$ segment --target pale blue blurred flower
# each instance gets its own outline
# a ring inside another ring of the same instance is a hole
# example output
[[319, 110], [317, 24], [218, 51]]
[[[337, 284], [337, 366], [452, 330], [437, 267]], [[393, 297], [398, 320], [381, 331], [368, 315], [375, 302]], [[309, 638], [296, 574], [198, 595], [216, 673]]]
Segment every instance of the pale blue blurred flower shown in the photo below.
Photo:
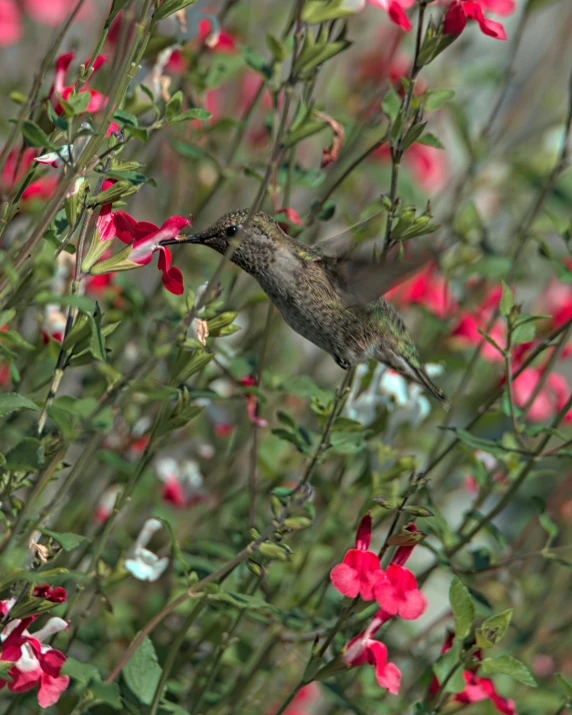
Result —
[[125, 561], [125, 568], [136, 578], [143, 581], [154, 582], [164, 573], [169, 564], [169, 557], [160, 558], [154, 553], [145, 548], [145, 547], [155, 533], [164, 527], [158, 519], [151, 518], [146, 521], [138, 536], [129, 556]]

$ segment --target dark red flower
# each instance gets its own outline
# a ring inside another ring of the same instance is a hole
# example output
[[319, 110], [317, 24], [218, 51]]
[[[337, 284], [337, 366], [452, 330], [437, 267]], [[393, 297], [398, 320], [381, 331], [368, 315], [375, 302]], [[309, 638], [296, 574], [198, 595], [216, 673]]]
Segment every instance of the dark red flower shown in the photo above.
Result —
[[[59, 56], [56, 60], [55, 72], [52, 86], [49, 94], [49, 98], [57, 114], [62, 114], [64, 110], [59, 100], [61, 96], [66, 101], [74, 90], [76, 83], [70, 85], [66, 85], [66, 78], [69, 67], [74, 57], [74, 53], [70, 52]], [[88, 88], [86, 82], [81, 89], [80, 94], [87, 92], [90, 94], [90, 100], [85, 112], [94, 113], [102, 109], [105, 105], [107, 98], [101, 93], [95, 90]], [[93, 61], [92, 72], [88, 82], [93, 74], [107, 61], [104, 56], [100, 55]]]
[[507, 36], [504, 28], [501, 23], [485, 18], [481, 5], [475, 0], [453, 0], [446, 13], [444, 20], [444, 34], [460, 35], [465, 28], [468, 20], [473, 20], [477, 22], [482, 33], [486, 35], [497, 39], [506, 40]]

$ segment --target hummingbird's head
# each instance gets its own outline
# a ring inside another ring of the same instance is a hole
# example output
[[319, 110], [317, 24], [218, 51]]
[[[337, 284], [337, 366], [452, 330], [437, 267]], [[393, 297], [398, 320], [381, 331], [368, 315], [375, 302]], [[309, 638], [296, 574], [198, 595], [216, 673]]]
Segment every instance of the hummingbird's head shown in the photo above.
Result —
[[238, 209], [225, 214], [207, 228], [180, 240], [172, 239], [162, 242], [161, 245], [174, 245], [180, 243], [191, 243], [207, 246], [225, 255], [235, 240], [235, 247], [231, 260], [238, 265], [249, 272], [255, 272], [258, 267], [266, 263], [281, 245], [290, 240], [271, 216], [263, 212], [256, 213], [248, 220], [250, 209]]

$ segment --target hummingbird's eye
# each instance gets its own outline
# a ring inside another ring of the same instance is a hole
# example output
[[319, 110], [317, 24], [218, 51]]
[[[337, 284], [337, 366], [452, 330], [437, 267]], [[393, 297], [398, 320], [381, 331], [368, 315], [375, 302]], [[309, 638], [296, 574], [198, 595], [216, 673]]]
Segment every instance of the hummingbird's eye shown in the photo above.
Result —
[[226, 236], [230, 238], [234, 236], [238, 230], [237, 226], [233, 225], [228, 227], [227, 227], [225, 231]]

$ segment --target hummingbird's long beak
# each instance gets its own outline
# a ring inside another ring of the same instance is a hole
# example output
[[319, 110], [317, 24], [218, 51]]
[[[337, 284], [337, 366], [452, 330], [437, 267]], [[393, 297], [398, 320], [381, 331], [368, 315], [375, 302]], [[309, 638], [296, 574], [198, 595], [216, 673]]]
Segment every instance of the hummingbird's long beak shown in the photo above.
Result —
[[185, 235], [171, 239], [167, 239], [159, 242], [159, 246], [168, 246], [181, 244], [192, 243], [200, 243], [201, 241], [200, 237], [195, 234], [184, 236]]
[[199, 244], [203, 243], [208, 239], [216, 235], [212, 228], [208, 228], [195, 234], [185, 235], [180, 235], [179, 237], [172, 239], [167, 239], [159, 243], [160, 246], [168, 246], [188, 243]]

